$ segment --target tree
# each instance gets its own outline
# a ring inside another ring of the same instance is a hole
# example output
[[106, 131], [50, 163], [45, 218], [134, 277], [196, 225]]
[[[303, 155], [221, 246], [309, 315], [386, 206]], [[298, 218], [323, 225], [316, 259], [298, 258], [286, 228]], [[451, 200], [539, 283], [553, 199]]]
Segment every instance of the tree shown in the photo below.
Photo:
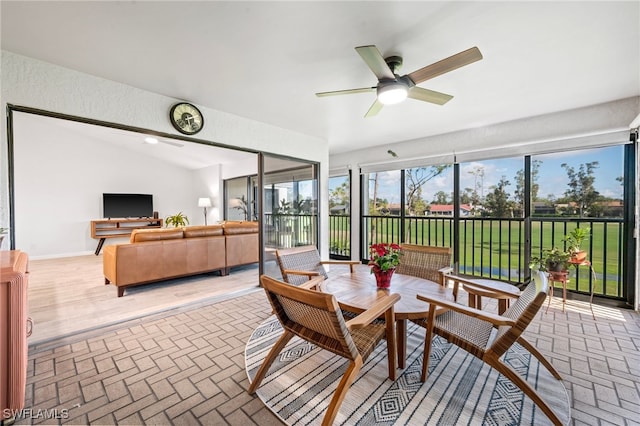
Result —
[[[423, 167], [405, 170], [406, 210], [409, 216], [423, 215], [429, 208], [425, 200], [422, 199], [422, 188], [427, 182], [443, 173], [451, 165], [439, 165], [437, 166]], [[412, 221], [409, 221], [405, 231], [405, 240], [410, 240]]]
[[[543, 161], [537, 160], [533, 160], [531, 164], [531, 201], [539, 201], [538, 196], [539, 186], [538, 182], [539, 168]], [[515, 203], [519, 204], [524, 211], [524, 170], [521, 169], [517, 171], [515, 179], [516, 185], [514, 192], [514, 197]]]
[[434, 194], [433, 204], [439, 204], [444, 205], [449, 204], [448, 194], [443, 191], [438, 191], [438, 192]]
[[463, 204], [473, 204], [473, 189], [471, 188], [464, 188], [463, 192], [461, 192], [460, 197], [460, 203]]
[[429, 210], [429, 205], [421, 196], [415, 203], [413, 207], [415, 211], [414, 212], [416, 216], [424, 216], [425, 212]]
[[581, 163], [577, 171], [566, 163], [560, 165], [566, 170], [569, 181], [568, 188], [565, 192], [565, 196], [570, 200], [577, 204], [579, 216], [582, 217], [589, 213], [589, 210], [598, 198], [599, 194], [595, 189], [594, 184], [595, 180], [594, 171], [599, 165], [598, 160], [584, 164]]
[[[406, 206], [408, 214], [413, 216], [417, 214], [418, 206], [418, 200], [421, 200], [422, 190], [423, 185], [432, 179], [442, 174], [451, 165], [438, 165], [440, 166], [420, 167], [421, 168], [408, 169], [405, 171], [406, 193]], [[421, 211], [424, 212], [424, 207]]]
[[331, 191], [329, 195], [329, 206], [330, 208], [341, 205], [349, 207], [349, 184], [346, 179], [341, 185], [335, 188]]
[[372, 216], [381, 215], [383, 211], [388, 209], [389, 201], [385, 198], [376, 198], [375, 203], [373, 199], [369, 199], [368, 205], [369, 207], [369, 212], [368, 214]]
[[474, 176], [474, 185], [472, 199], [475, 205], [479, 205], [483, 201], [484, 195], [484, 179], [485, 171], [483, 166], [478, 166], [473, 169], [475, 170], [468, 172]]
[[506, 187], [510, 185], [510, 182], [503, 175], [501, 179], [497, 184], [490, 187], [491, 192], [487, 194], [484, 205], [486, 210], [491, 217], [512, 217], [513, 203], [509, 201], [509, 195], [506, 191]]

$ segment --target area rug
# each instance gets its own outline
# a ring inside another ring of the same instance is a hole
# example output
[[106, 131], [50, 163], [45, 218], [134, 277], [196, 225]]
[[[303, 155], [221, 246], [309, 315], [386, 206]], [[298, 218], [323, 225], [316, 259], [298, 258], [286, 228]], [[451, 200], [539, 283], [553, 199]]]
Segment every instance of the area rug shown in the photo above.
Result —
[[[437, 336], [434, 340], [427, 381], [421, 384], [420, 377], [423, 353], [424, 329], [410, 323], [407, 332], [407, 367], [399, 372], [399, 377], [395, 382], [388, 379], [385, 343], [381, 343], [368, 359], [348, 392], [336, 418], [335, 424], [354, 425], [541, 425], [552, 423], [537, 406], [506, 378], [478, 359]], [[347, 366], [347, 360], [294, 337], [271, 367], [257, 393], [266, 406], [288, 425], [313, 425], [320, 424], [335, 389]], [[555, 379], [528, 351], [516, 344], [504, 356], [505, 361], [532, 384], [566, 425], [570, 420], [570, 406], [567, 392], [562, 382]], [[251, 381], [271, 348], [282, 333], [282, 327], [273, 315], [262, 323], [252, 334], [245, 348], [246, 373]]]

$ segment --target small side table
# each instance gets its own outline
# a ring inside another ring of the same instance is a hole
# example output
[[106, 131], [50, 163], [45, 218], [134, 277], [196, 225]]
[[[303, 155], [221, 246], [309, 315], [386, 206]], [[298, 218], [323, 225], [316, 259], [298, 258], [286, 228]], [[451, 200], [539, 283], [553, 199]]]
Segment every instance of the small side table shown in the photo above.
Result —
[[520, 297], [520, 290], [515, 286], [511, 284], [499, 281], [487, 279], [469, 279], [462, 282], [463, 288], [468, 294], [468, 300], [469, 306], [473, 308], [482, 309], [482, 297], [486, 297], [493, 298], [498, 300], [498, 314], [501, 315], [506, 311], [509, 306], [511, 299]]

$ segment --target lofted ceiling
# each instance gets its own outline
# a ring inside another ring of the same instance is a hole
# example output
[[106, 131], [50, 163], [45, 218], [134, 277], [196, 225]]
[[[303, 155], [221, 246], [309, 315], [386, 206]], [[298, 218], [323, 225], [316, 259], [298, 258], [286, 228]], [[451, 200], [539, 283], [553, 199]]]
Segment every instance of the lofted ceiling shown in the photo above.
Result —
[[[614, 2], [496, 2], [376, 1], [224, 2], [220, 1], [26, 2], [1, 1], [1, 40], [3, 49], [132, 86], [328, 140], [331, 154], [466, 129], [640, 95], [640, 1]], [[376, 86], [377, 80], [353, 47], [375, 44], [384, 56], [400, 55], [405, 59], [400, 76], [477, 45], [484, 59], [418, 85], [455, 96], [443, 106], [408, 99], [400, 104], [387, 106], [375, 117], [364, 118], [376, 95], [368, 93], [317, 98], [315, 92]]]

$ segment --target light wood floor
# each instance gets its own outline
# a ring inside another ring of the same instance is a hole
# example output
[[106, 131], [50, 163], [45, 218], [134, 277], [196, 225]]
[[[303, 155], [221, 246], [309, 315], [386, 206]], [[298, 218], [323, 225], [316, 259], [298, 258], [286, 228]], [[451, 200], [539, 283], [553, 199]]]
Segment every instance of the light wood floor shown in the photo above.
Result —
[[105, 285], [102, 270], [102, 255], [96, 256], [92, 254], [84, 256], [30, 261], [30, 277], [28, 293], [29, 313], [34, 322], [33, 333], [28, 340], [29, 345], [38, 344], [54, 338], [159, 312], [197, 301], [215, 298], [223, 298], [225, 295], [259, 289], [258, 264], [234, 268], [228, 276], [220, 277], [218, 272], [129, 288], [125, 292], [124, 297], [118, 298], [116, 286]]

